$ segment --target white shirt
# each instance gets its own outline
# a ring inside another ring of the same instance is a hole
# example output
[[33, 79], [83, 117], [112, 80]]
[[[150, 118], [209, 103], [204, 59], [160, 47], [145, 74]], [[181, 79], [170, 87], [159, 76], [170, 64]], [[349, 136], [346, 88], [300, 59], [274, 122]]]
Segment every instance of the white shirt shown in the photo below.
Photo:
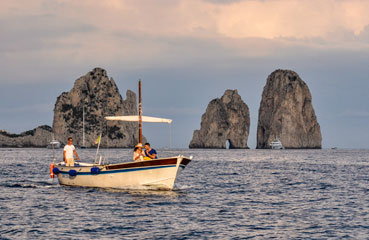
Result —
[[134, 159], [138, 156], [139, 156], [140, 153], [136, 152], [134, 152], [133, 156], [133, 160], [136, 161], [143, 161], [143, 157], [144, 156], [140, 155], [140, 158], [136, 160]]
[[75, 149], [74, 145], [65, 145], [64, 150], [66, 153], [66, 159], [69, 159], [74, 158], [73, 153]]

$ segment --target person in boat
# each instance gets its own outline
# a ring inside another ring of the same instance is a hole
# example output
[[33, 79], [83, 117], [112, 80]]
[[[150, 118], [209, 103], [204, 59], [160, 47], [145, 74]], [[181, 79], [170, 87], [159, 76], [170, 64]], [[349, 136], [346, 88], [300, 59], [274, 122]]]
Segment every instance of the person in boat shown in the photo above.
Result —
[[140, 143], [136, 145], [134, 149], [133, 158], [134, 161], [143, 161], [144, 159], [144, 153], [142, 151], [142, 144]]
[[64, 161], [66, 164], [66, 166], [74, 166], [74, 158], [73, 154], [75, 155], [78, 160], [80, 160], [78, 155], [73, 144], [72, 143], [73, 140], [72, 137], [69, 137], [68, 139], [68, 143], [64, 148], [64, 152], [63, 157], [64, 155]]
[[145, 155], [144, 160], [158, 159], [157, 158], [157, 153], [155, 149], [151, 148], [150, 144], [149, 143], [145, 143], [145, 147], [144, 145], [145, 149], [144, 153]]

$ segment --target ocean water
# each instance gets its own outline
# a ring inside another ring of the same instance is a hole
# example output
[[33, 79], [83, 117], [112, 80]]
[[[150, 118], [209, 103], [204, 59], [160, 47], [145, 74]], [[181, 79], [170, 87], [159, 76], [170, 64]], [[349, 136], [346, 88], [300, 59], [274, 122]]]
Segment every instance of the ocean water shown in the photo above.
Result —
[[[48, 149], [0, 149], [0, 239], [198, 239], [342, 239], [369, 239], [369, 150], [222, 150], [163, 150], [157, 149], [160, 156], [164, 157], [182, 154], [188, 156], [193, 155], [193, 160], [178, 177], [174, 191], [133, 191], [59, 186], [57, 179], [51, 180], [49, 176], [49, 166], [53, 158], [53, 151]], [[100, 151], [110, 163], [131, 159], [132, 149], [104, 149]], [[91, 149], [77, 149], [82, 160], [95, 157], [95, 151]], [[60, 161], [62, 155], [62, 150], [57, 150], [56, 155]]]

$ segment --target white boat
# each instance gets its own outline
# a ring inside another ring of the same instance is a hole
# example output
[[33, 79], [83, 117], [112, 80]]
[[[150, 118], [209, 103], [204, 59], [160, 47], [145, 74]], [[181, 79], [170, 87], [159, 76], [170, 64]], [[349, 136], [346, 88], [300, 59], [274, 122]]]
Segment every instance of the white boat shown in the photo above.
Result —
[[63, 163], [57, 164], [53, 169], [53, 173], [57, 175], [59, 184], [71, 186], [96, 187], [122, 189], [143, 189], [166, 190], [172, 190], [178, 173], [187, 166], [191, 159], [183, 156], [176, 156], [176, 157], [148, 160], [137, 162], [129, 162], [113, 164], [102, 164], [76, 163], [74, 167], [68, 167]]
[[48, 143], [47, 148], [52, 149], [59, 149], [61, 147], [61, 143], [55, 139], [54, 135], [55, 134], [51, 133], [51, 138], [52, 140]]
[[[52, 178], [56, 175], [60, 185], [91, 187], [112, 188], [121, 189], [149, 189], [172, 190], [178, 174], [183, 169], [191, 162], [192, 157], [187, 157], [180, 155], [173, 157], [148, 160], [133, 162], [130, 160], [114, 164], [105, 164], [101, 156], [97, 164], [98, 149], [93, 163], [76, 162], [74, 166], [66, 166], [64, 162], [56, 164], [55, 163], [50, 166], [50, 173]], [[139, 143], [142, 143], [142, 122], [161, 122], [170, 123], [173, 121], [169, 119], [142, 116], [141, 101], [141, 82], [139, 82], [139, 116], [113, 116], [105, 117], [106, 120], [123, 121], [139, 121]], [[100, 145], [99, 140], [98, 150]]]
[[52, 149], [57, 149], [61, 147], [61, 143], [60, 142], [56, 140], [52, 140], [52, 142], [51, 140], [47, 146], [47, 148]]
[[271, 149], [284, 149], [284, 148], [282, 144], [278, 138], [275, 139], [275, 140], [271, 142], [269, 146], [270, 146]]

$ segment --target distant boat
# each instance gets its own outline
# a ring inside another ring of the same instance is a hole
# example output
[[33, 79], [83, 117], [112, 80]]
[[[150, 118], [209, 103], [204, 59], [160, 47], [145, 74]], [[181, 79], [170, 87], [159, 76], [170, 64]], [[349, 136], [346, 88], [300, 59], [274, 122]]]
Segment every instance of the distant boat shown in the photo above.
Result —
[[269, 146], [270, 146], [271, 149], [284, 149], [284, 148], [282, 144], [278, 138], [275, 139], [275, 140], [271, 142]]
[[[131, 158], [126, 162], [122, 162], [115, 164], [106, 163], [102, 156], [98, 159], [98, 151], [101, 140], [101, 133], [97, 140], [98, 146], [94, 163], [76, 162], [74, 166], [66, 166], [64, 162], [55, 163], [56, 159], [54, 157], [54, 163], [50, 165], [50, 174], [53, 179], [56, 174], [60, 185], [91, 187], [112, 188], [125, 189], [159, 189], [172, 190], [177, 176], [192, 160], [192, 156], [186, 157], [180, 155], [171, 157], [147, 160], [132, 162]], [[113, 116], [105, 117], [106, 120], [113, 121], [132, 121], [139, 122], [139, 144], [142, 144], [142, 122], [161, 122], [170, 124], [173, 120], [169, 119], [142, 116], [141, 97], [141, 82], [139, 82], [139, 116]]]
[[47, 147], [47, 148], [52, 149], [59, 149], [61, 147], [61, 143], [60, 142], [56, 140], [51, 140], [53, 141], [50, 141]]

